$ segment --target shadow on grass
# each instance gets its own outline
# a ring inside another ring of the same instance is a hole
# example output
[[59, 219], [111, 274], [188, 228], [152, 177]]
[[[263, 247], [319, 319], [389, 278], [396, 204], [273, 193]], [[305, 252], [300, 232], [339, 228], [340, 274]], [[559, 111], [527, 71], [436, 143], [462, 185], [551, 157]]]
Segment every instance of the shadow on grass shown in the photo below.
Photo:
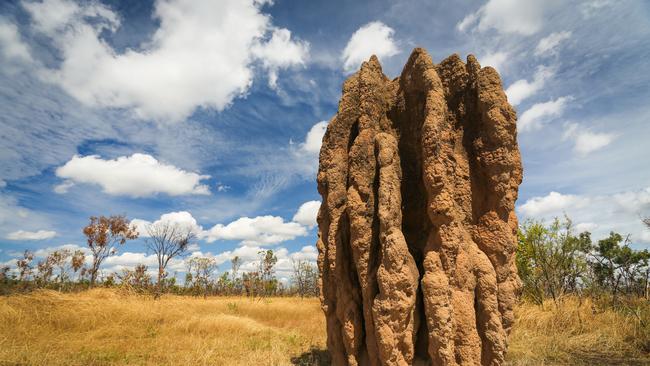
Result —
[[327, 350], [313, 348], [308, 352], [306, 352], [298, 356], [291, 358], [291, 362], [293, 365], [306, 366], [331, 366], [331, 361], [329, 353]]

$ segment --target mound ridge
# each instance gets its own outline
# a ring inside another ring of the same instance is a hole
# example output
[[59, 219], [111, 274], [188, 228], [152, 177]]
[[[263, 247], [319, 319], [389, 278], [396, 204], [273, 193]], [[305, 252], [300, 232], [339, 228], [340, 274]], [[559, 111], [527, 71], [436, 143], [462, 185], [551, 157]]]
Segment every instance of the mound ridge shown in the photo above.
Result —
[[374, 56], [362, 64], [361, 69], [345, 81], [338, 111], [329, 124], [321, 147], [317, 187], [323, 199], [319, 215], [318, 263], [321, 276], [321, 303], [326, 317], [329, 349], [334, 365], [407, 365], [416, 364], [453, 365], [502, 365], [520, 286], [515, 265], [517, 219], [514, 207], [522, 177], [521, 159], [516, 139], [516, 113], [507, 101], [498, 73], [491, 67], [482, 68], [471, 54], [465, 63], [455, 54], [435, 65], [425, 50], [416, 47], [398, 78], [391, 80], [384, 75], [378, 59]]

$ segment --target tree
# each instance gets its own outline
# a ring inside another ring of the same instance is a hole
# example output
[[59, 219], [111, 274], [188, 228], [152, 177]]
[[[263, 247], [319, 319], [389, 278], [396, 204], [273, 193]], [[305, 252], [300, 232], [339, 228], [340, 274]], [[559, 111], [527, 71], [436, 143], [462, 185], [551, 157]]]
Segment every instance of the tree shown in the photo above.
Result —
[[23, 259], [17, 260], [17, 266], [19, 271], [19, 275], [18, 280], [21, 282], [26, 281], [32, 273], [33, 269], [31, 265], [32, 260], [33, 262], [34, 254], [26, 249], [23, 254]]
[[301, 297], [310, 296], [317, 296], [319, 291], [318, 284], [318, 273], [316, 267], [308, 261], [299, 260], [297, 261], [293, 261], [293, 268], [292, 281], [298, 293]]
[[119, 278], [122, 284], [136, 289], [141, 291], [148, 289], [151, 285], [151, 277], [147, 271], [148, 269], [146, 265], [142, 264], [137, 264], [133, 270], [123, 269], [122, 274]]
[[64, 282], [68, 280], [67, 265], [68, 261], [72, 256], [72, 252], [66, 248], [62, 250], [56, 250], [48, 255], [48, 260], [53, 268], [59, 269], [56, 276], [55, 281], [59, 283], [59, 290], [64, 283]]
[[619, 233], [611, 232], [609, 237], [598, 241], [597, 245], [594, 246], [594, 254], [592, 257], [592, 266], [596, 283], [599, 287], [612, 293], [615, 302], [620, 291], [628, 294], [635, 293], [640, 295], [645, 293], [648, 283], [648, 267], [650, 259], [650, 252], [647, 250], [635, 250], [629, 247], [629, 237], [624, 239]]
[[270, 249], [265, 251], [263, 250], [259, 251], [258, 254], [260, 258], [259, 263], [259, 269], [258, 271], [263, 289], [263, 294], [268, 296], [274, 294], [277, 289], [277, 280], [274, 275], [274, 268], [277, 262], [277, 258], [272, 250]]
[[90, 287], [95, 285], [96, 280], [101, 263], [108, 257], [116, 253], [116, 245], [122, 245], [128, 240], [132, 240], [138, 238], [138, 233], [135, 227], [130, 225], [126, 217], [122, 215], [114, 215], [109, 217], [102, 216], [98, 217], [94, 216], [90, 217], [90, 223], [83, 229], [83, 233], [87, 238], [87, 243], [92, 253], [93, 257], [92, 267], [90, 269]]
[[190, 275], [185, 277], [191, 281], [192, 287], [198, 293], [202, 292], [205, 298], [210, 289], [212, 274], [216, 271], [217, 267], [216, 259], [207, 257], [192, 257], [188, 262], [188, 274]]
[[523, 283], [524, 295], [530, 298], [537, 303], [542, 304], [546, 296], [551, 296], [556, 305], [562, 294], [571, 291], [576, 291], [583, 275], [587, 270], [587, 264], [586, 255], [591, 249], [590, 233], [582, 233], [575, 237], [572, 232], [572, 222], [567, 217], [563, 223], [557, 217], [548, 228], [539, 222], [528, 222], [521, 227], [518, 235], [519, 241], [516, 260], [519, 275]]
[[238, 276], [238, 273], [242, 263], [240, 256], [236, 256], [231, 259], [231, 267], [232, 285], [233, 289], [237, 294], [241, 294], [242, 290], [242, 287], [241, 280]]
[[86, 269], [84, 265], [85, 263], [85, 255], [83, 251], [81, 250], [76, 250], [72, 256], [71, 261], [71, 267], [75, 275], [78, 272], [80, 272], [79, 279], [85, 275]]
[[149, 236], [146, 240], [146, 245], [148, 249], [156, 255], [158, 264], [157, 291], [159, 295], [163, 290], [163, 281], [166, 275], [166, 268], [171, 259], [185, 254], [189, 245], [190, 241], [194, 239], [195, 235], [189, 225], [184, 225], [167, 221], [159, 221], [146, 227]]
[[53, 258], [50, 254], [44, 259], [37, 263], [37, 273], [35, 277], [36, 282], [38, 286], [45, 286], [50, 280], [53, 274], [54, 267]]
[[0, 269], [0, 282], [4, 284], [7, 284], [9, 281], [9, 272], [11, 268], [8, 266], [2, 266]]

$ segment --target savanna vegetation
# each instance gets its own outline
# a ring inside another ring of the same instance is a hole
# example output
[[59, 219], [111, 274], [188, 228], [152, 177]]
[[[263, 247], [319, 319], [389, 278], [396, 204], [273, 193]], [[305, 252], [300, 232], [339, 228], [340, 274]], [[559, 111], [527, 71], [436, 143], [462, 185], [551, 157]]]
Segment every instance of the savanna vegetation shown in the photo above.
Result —
[[[27, 292], [37, 289], [48, 289], [62, 292], [79, 291], [99, 286], [106, 288], [119, 288], [143, 294], [150, 294], [157, 298], [166, 293], [180, 295], [208, 296], [225, 295], [245, 295], [249, 297], [290, 296], [316, 296], [318, 292], [318, 274], [315, 264], [304, 260], [292, 261], [293, 269], [290, 281], [286, 283], [279, 281], [275, 272], [277, 257], [272, 249], [259, 251], [254, 271], [241, 271], [242, 259], [235, 255], [230, 262], [231, 271], [225, 271], [217, 275], [218, 263], [213, 256], [188, 256], [188, 248], [195, 235], [188, 226], [166, 222], [151, 223], [145, 228], [148, 234], [144, 241], [148, 251], [156, 256], [157, 268], [150, 269], [143, 263], [121, 271], [101, 274], [101, 266], [107, 258], [116, 254], [119, 247], [127, 242], [138, 238], [138, 233], [125, 216], [90, 217], [90, 222], [82, 231], [87, 240], [88, 251], [62, 249], [53, 251], [37, 261], [33, 252], [27, 251], [17, 260], [15, 271], [7, 266], [0, 268], [0, 294]], [[183, 281], [178, 282], [176, 273], [170, 274], [167, 266], [173, 258], [184, 258], [185, 274]]]
[[[0, 297], [0, 365], [314, 365], [327, 364], [324, 318], [316, 296], [318, 292], [317, 270], [312, 263], [300, 261], [294, 262], [292, 280], [283, 284], [275, 275], [276, 257], [272, 250], [261, 251], [254, 271], [241, 271], [241, 258], [232, 258], [230, 271], [219, 273], [214, 257], [185, 256], [193, 234], [179, 227], [152, 228], [147, 239], [148, 249], [159, 258], [153, 276], [145, 265], [102, 276], [98, 275], [101, 262], [115, 253], [112, 249], [135, 237], [122, 215], [105, 218], [92, 218], [85, 230], [90, 252], [57, 250], [39, 261], [28, 251], [17, 261], [17, 270], [1, 269], [0, 285], [4, 295]], [[588, 232], [576, 233], [570, 219], [548, 222], [525, 222], [520, 227], [517, 264], [522, 283], [522, 300], [516, 311], [516, 321], [509, 342], [508, 363], [512, 365], [650, 365], [650, 252], [632, 248], [630, 238], [613, 232], [606, 238], [594, 241]], [[183, 283], [176, 283], [176, 276], [167, 272], [168, 259], [185, 257], [186, 271]]]

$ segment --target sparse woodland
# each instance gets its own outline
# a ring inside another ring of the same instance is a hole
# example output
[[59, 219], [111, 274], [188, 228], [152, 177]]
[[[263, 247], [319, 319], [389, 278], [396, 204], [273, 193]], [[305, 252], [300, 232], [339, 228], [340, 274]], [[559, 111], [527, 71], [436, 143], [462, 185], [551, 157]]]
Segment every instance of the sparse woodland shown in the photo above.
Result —
[[[241, 271], [241, 258], [232, 258], [229, 271], [219, 271], [214, 257], [187, 256], [179, 248], [187, 246], [181, 240], [164, 248], [176, 248], [177, 255], [186, 259], [185, 280], [177, 284], [176, 275], [142, 265], [116, 273], [97, 275], [94, 285], [92, 280], [97, 260], [80, 251], [59, 250], [38, 261], [28, 250], [17, 262], [17, 269], [2, 268], [1, 275], [0, 320], [2, 320], [0, 362], [36, 364], [129, 364], [138, 360], [162, 364], [227, 362], [234, 365], [271, 360], [277, 364], [317, 365], [329, 363], [325, 348], [325, 326], [318, 304], [318, 274], [315, 265], [305, 261], [295, 261], [291, 281], [286, 286], [276, 278], [274, 266], [278, 260], [272, 250], [260, 252], [255, 271]], [[569, 218], [548, 223], [522, 222], [518, 236], [517, 265], [522, 284], [522, 294], [509, 344], [508, 363], [514, 365], [569, 364], [645, 364], [650, 361], [650, 313], [649, 296], [650, 252], [631, 248], [629, 237], [616, 233], [595, 241], [588, 232], [576, 233]], [[100, 263], [113, 253], [102, 248], [107, 242], [119, 246], [135, 236], [121, 223], [126, 217], [115, 217], [91, 219], [90, 227], [106, 230], [103, 237], [87, 227], [89, 247], [95, 246]], [[179, 344], [198, 342], [205, 349], [228, 343], [244, 345], [215, 352], [191, 352], [182, 357], [181, 349], [164, 353], [166, 342], [182, 328], [188, 331]], [[106, 305], [118, 316], [116, 325], [104, 324], [92, 309]], [[100, 342], [102, 327], [120, 327], [114, 331], [128, 335], [122, 341]], [[82, 353], [71, 332], [89, 332], [89, 340]], [[56, 338], [60, 352], [44, 352]], [[189, 238], [187, 231], [176, 237], [166, 230], [168, 237]], [[35, 317], [46, 320], [37, 324], [29, 320]], [[35, 342], [27, 348], [20, 345]], [[187, 311], [171, 311], [185, 307]]]
[[[126, 216], [90, 217], [90, 223], [82, 230], [87, 239], [88, 252], [63, 249], [51, 252], [44, 258], [37, 260], [33, 252], [25, 251], [17, 261], [15, 271], [7, 266], [0, 269], [0, 294], [31, 291], [37, 289], [48, 289], [66, 292], [84, 290], [94, 287], [118, 288], [159, 297], [164, 293], [195, 296], [238, 295], [252, 297], [285, 296], [318, 296], [318, 273], [315, 265], [305, 260], [292, 261], [293, 271], [288, 285], [279, 281], [275, 272], [277, 257], [271, 249], [258, 252], [255, 271], [240, 271], [242, 260], [236, 256], [231, 259], [231, 270], [220, 272], [215, 258], [208, 256], [188, 256], [187, 248], [196, 235], [185, 227], [168, 223], [158, 223], [147, 226], [148, 235], [145, 240], [148, 251], [156, 255], [158, 268], [149, 268], [143, 264], [139, 264], [130, 269], [124, 269], [118, 273], [102, 273], [101, 265], [109, 257], [117, 253], [118, 248], [127, 242], [138, 238], [138, 233], [129, 225]], [[185, 268], [184, 281], [178, 281], [176, 273], [171, 274], [166, 270], [171, 258], [184, 258]]]

